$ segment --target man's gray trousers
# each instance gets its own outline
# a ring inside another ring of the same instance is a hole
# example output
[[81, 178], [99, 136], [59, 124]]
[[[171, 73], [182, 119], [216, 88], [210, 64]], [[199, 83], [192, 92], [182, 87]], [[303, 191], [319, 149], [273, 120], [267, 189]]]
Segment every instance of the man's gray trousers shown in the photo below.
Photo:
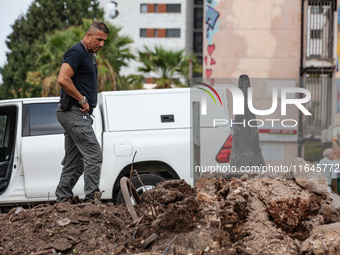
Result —
[[59, 183], [56, 190], [57, 202], [61, 201], [65, 198], [69, 198], [73, 196], [72, 190], [81, 175], [84, 173], [84, 185], [85, 199], [94, 199], [94, 193], [99, 191], [98, 187], [100, 175], [100, 168], [102, 161], [102, 152], [92, 127], [93, 120], [91, 116], [87, 113], [80, 111], [78, 107], [72, 106], [71, 111], [62, 111], [59, 104], [56, 110], [58, 120], [64, 129], [65, 143], [65, 155], [62, 163], [63, 167]]

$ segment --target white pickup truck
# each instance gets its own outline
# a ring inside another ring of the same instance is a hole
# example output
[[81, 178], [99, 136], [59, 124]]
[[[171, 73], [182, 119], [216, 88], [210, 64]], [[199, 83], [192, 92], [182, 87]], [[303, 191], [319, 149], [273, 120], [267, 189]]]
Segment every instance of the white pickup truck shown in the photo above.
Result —
[[[129, 176], [133, 155], [137, 151], [133, 167], [142, 175], [145, 185], [152, 186], [163, 179], [178, 178], [185, 179], [188, 183], [193, 184], [191, 142], [192, 121], [191, 116], [191, 103], [194, 97], [199, 101], [203, 92], [187, 88], [181, 89], [146, 90], [132, 91], [104, 92], [98, 94], [98, 105], [95, 109], [93, 126], [103, 151], [103, 161], [101, 170], [100, 189], [105, 191], [101, 199], [116, 201], [119, 190], [119, 181], [122, 176]], [[30, 202], [51, 201], [55, 200], [55, 190], [59, 180], [62, 167], [61, 162], [64, 155], [64, 144], [63, 130], [57, 121], [55, 110], [60, 98], [40, 98], [18, 99], [0, 101], [0, 204], [8, 204]], [[209, 148], [200, 156], [202, 160], [216, 165], [216, 158], [218, 153], [227, 153], [222, 147], [230, 134], [230, 129], [226, 127], [213, 128], [211, 118], [228, 119], [225, 91], [219, 90], [224, 107], [217, 108], [208, 97], [208, 109], [215, 113], [201, 116], [202, 147], [205, 142]], [[83, 190], [84, 184], [81, 176], [73, 192], [82, 198], [84, 194]], [[139, 184], [135, 181], [136, 187], [140, 188]]]

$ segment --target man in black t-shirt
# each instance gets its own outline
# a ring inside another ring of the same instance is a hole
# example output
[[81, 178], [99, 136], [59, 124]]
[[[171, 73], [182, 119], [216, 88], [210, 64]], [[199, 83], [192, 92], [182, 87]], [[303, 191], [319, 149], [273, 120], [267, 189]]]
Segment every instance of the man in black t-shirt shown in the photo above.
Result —
[[72, 190], [81, 175], [84, 173], [84, 179], [85, 185], [84, 189], [86, 202], [95, 199], [95, 193], [100, 191], [98, 187], [100, 174], [100, 168], [102, 161], [102, 152], [92, 127], [93, 120], [91, 116], [93, 109], [97, 104], [97, 67], [95, 59], [95, 55], [104, 45], [109, 34], [109, 30], [105, 24], [101, 22], [95, 22], [89, 28], [83, 40], [75, 44], [65, 53], [58, 78], [58, 82], [61, 87], [61, 99], [56, 111], [58, 120], [65, 130], [65, 155], [62, 163], [63, 167], [59, 183], [56, 190], [57, 202], [64, 201], [72, 198], [73, 194]]

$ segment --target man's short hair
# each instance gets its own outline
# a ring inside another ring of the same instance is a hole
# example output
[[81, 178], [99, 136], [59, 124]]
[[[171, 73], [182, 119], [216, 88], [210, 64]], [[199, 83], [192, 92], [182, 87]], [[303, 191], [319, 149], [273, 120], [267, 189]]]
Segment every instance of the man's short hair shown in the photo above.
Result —
[[94, 23], [89, 27], [88, 32], [92, 33], [91, 34], [95, 31], [93, 30], [98, 30], [104, 32], [105, 34], [109, 34], [109, 32], [110, 32], [108, 27], [102, 22], [96, 22]]
[[333, 150], [331, 148], [329, 148], [325, 150], [324, 149], [323, 156], [326, 157], [333, 153]]

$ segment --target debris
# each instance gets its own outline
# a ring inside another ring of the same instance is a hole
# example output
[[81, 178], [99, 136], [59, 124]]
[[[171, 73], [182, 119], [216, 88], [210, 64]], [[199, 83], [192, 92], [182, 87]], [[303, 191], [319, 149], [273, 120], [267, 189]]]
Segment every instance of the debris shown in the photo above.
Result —
[[178, 236], [176, 234], [174, 238], [171, 242], [170, 242], [167, 248], [163, 253], [164, 254], [166, 254], [169, 249], [173, 243], [174, 243]]
[[65, 219], [57, 220], [57, 223], [61, 226], [66, 226], [67, 225], [72, 221], [68, 218], [63, 218]]
[[335, 255], [340, 254], [340, 223], [334, 223], [330, 224], [318, 226], [313, 229], [309, 238], [302, 243], [301, 250], [302, 252], [316, 254], [320, 255], [323, 254]]
[[332, 199], [333, 200], [331, 206], [332, 208], [339, 211], [340, 213], [340, 197], [339, 195], [335, 193], [331, 193], [330, 196]]
[[325, 195], [327, 192], [327, 182], [320, 170], [314, 168], [316, 167], [312, 165], [308, 162], [301, 158], [297, 158], [293, 160], [293, 161], [291, 170], [297, 183], [301, 186], [310, 191], [318, 194]]
[[139, 202], [139, 196], [136, 190], [133, 185], [132, 185], [130, 180], [126, 177], [122, 177], [120, 181], [120, 183], [121, 189], [125, 204], [127, 205], [127, 208], [131, 216], [132, 220], [134, 220], [134, 221], [138, 219], [138, 217], [131, 200], [131, 196], [129, 192], [129, 186], [130, 188], [132, 192], [131, 192], [138, 204]]
[[138, 218], [132, 218], [127, 207], [123, 205], [83, 203], [75, 205], [68, 203], [61, 203], [54, 205], [43, 205], [28, 209], [13, 209], [0, 218], [0, 254], [37, 254], [54, 249], [59, 254], [205, 254], [339, 254], [340, 234], [340, 217], [339, 212], [328, 193], [322, 194], [303, 187], [295, 179], [265, 178], [237, 178], [225, 179], [221, 176], [217, 178], [207, 175], [197, 181], [195, 189], [182, 180], [170, 180], [157, 184], [156, 188], [145, 192], [140, 198], [140, 202], [133, 207]]
[[23, 209], [25, 208], [19, 207], [18, 207], [15, 211], [15, 213], [16, 215], [25, 210]]
[[55, 254], [56, 253], [55, 249], [49, 249], [47, 250], [41, 251], [34, 253], [30, 254], [33, 255], [38, 255], [49, 254], [50, 253]]
[[141, 247], [144, 249], [148, 248], [157, 238], [157, 234], [153, 233], [152, 235], [145, 240], [142, 241], [143, 246]]
[[64, 238], [59, 238], [55, 240], [54, 241], [50, 243], [49, 242], [47, 246], [51, 247], [57, 250], [58, 251], [65, 251], [71, 248], [72, 247], [72, 243], [68, 240], [67, 240]]

